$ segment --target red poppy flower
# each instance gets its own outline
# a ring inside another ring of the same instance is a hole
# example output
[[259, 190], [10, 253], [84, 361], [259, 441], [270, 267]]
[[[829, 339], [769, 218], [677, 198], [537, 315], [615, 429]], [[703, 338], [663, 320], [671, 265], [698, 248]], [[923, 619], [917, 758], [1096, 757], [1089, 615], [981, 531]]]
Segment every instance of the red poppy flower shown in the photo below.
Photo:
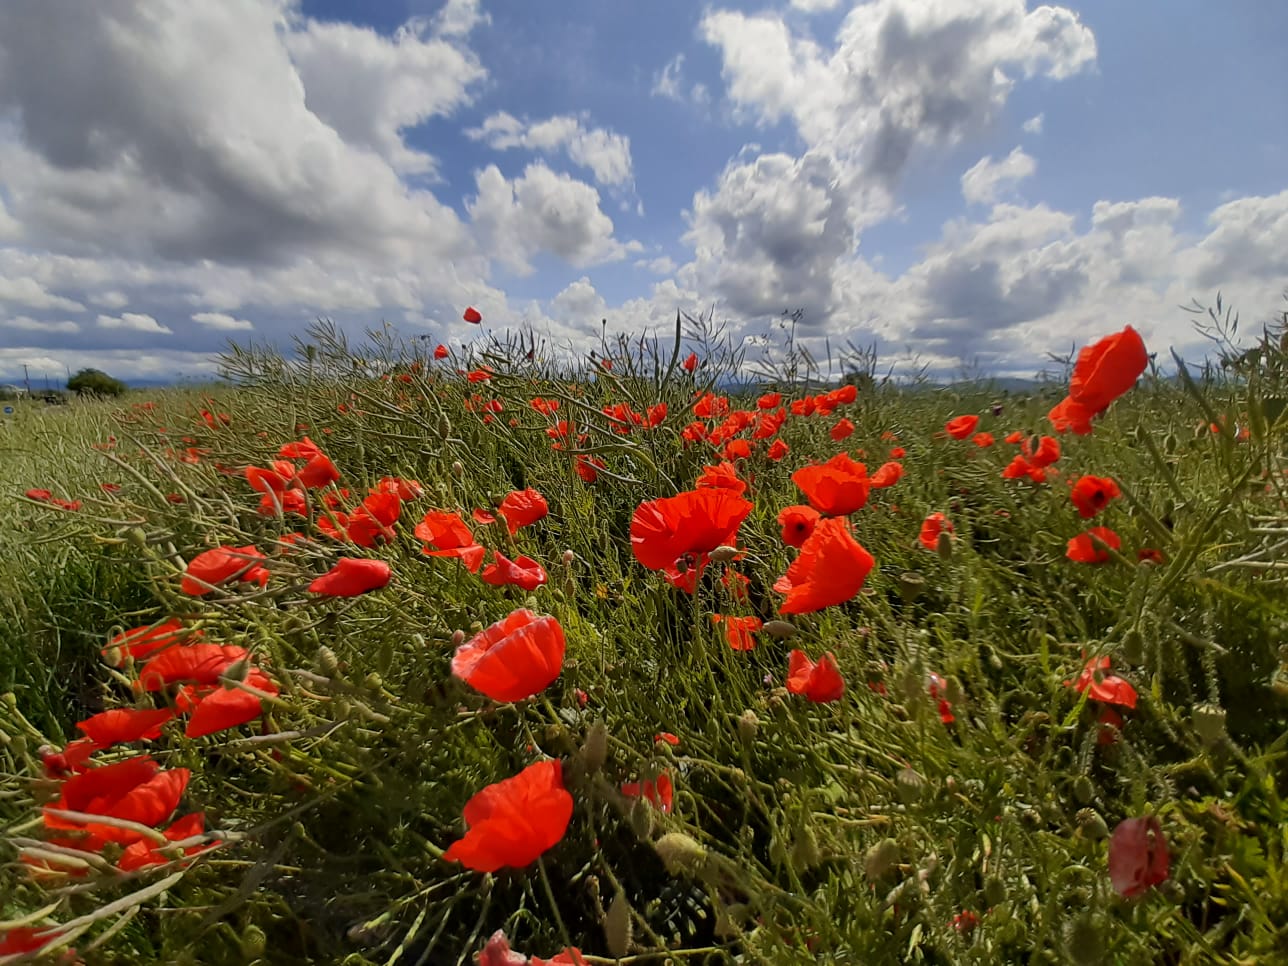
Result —
[[900, 480], [904, 474], [904, 467], [900, 462], [890, 461], [883, 464], [869, 479], [869, 484], [872, 489], [888, 488]]
[[945, 432], [954, 439], [963, 440], [972, 435], [975, 431], [979, 422], [979, 416], [971, 414], [952, 418], [945, 424]]
[[12, 928], [0, 934], [0, 958], [35, 952], [59, 936], [61, 932], [55, 928], [40, 929], [25, 926]]
[[778, 406], [781, 401], [783, 395], [779, 392], [771, 392], [761, 395], [757, 400], [756, 405], [758, 409], [765, 410], [771, 410]]
[[1069, 397], [1082, 407], [1096, 414], [1103, 412], [1116, 399], [1130, 390], [1148, 365], [1148, 353], [1140, 336], [1129, 324], [1120, 332], [1103, 338], [1081, 350], [1076, 361], [1070, 381]]
[[473, 324], [479, 324], [482, 320], [482, 314], [475, 308], [471, 306], [466, 308], [463, 314], [463, 320], [468, 323]]
[[802, 546], [800, 553], [783, 576], [773, 586], [773, 590], [788, 595], [778, 609], [781, 614], [808, 613], [850, 600], [860, 591], [875, 562], [873, 557], [852, 537], [847, 519], [837, 517], [821, 520]]
[[1094, 412], [1079, 404], [1070, 397], [1067, 397], [1049, 410], [1047, 417], [1056, 431], [1062, 433], [1071, 431], [1078, 435], [1087, 435], [1091, 433], [1093, 428], [1091, 422]]
[[714, 466], [704, 466], [695, 484], [695, 488], [710, 488], [725, 489], [740, 495], [747, 489], [747, 483], [738, 476], [736, 468], [731, 463], [723, 461]]
[[45, 810], [44, 825], [52, 829], [85, 829], [93, 840], [128, 843], [140, 838], [139, 833], [112, 825], [76, 822], [51, 815], [49, 809], [80, 812], [131, 821], [147, 826], [155, 826], [169, 817], [176, 808], [190, 777], [189, 769], [162, 770], [150, 756], [139, 756], [109, 765], [89, 769], [62, 782], [60, 798]]
[[449, 354], [448, 348], [442, 344], [438, 344], [433, 351], [433, 355], [434, 359], [439, 360], [447, 358]]
[[600, 459], [582, 454], [578, 454], [575, 463], [575, 469], [578, 475], [584, 482], [591, 484], [597, 482], [599, 470], [606, 469], [606, 464]]
[[826, 653], [815, 663], [802, 651], [798, 649], [790, 653], [786, 688], [791, 693], [803, 696], [814, 703], [826, 703], [838, 700], [844, 694], [845, 683], [831, 652]]
[[[210, 690], [198, 700], [190, 715], [185, 732], [186, 737], [195, 738], [228, 730], [254, 720], [263, 714], [263, 703], [259, 696], [239, 688], [216, 687]], [[250, 668], [243, 684], [274, 697], [280, 693], [277, 686], [260, 668]]]
[[679, 737], [672, 733], [668, 732], [660, 732], [654, 736], [655, 743], [664, 742], [673, 747], [678, 747], [680, 743]]
[[463, 813], [468, 830], [464, 837], [451, 845], [442, 857], [447, 861], [458, 861], [476, 872], [492, 872], [504, 867], [524, 868], [563, 839], [575, 805], [563, 784], [561, 761], [550, 760], [534, 763], [513, 777], [488, 786], [474, 795], [465, 806]]
[[174, 709], [165, 708], [161, 709], [109, 709], [75, 724], [98, 749], [105, 749], [119, 743], [125, 743], [145, 739], [160, 738], [162, 726], [174, 717]]
[[946, 725], [951, 724], [955, 721], [955, 716], [952, 711], [952, 706], [945, 696], [947, 692], [946, 684], [940, 675], [932, 672], [928, 675], [927, 687], [930, 698], [937, 702], [937, 709], [941, 722]]
[[1121, 538], [1112, 530], [1105, 527], [1096, 527], [1069, 540], [1067, 546], [1066, 555], [1068, 559], [1074, 562], [1092, 564], [1104, 563], [1110, 559], [1110, 552], [1095, 542], [1094, 537], [1109, 548], [1117, 551], [1121, 546]]
[[380, 479], [376, 486], [372, 488], [370, 495], [396, 495], [400, 501], [412, 501], [420, 498], [424, 492], [422, 484], [418, 481], [399, 477], [385, 476]]
[[766, 452], [767, 458], [776, 462], [781, 460], [788, 454], [789, 450], [788, 444], [780, 438], [772, 443]]
[[231, 665], [249, 658], [249, 653], [245, 648], [237, 646], [200, 643], [195, 643], [166, 649], [150, 659], [141, 667], [139, 674], [139, 685], [143, 690], [154, 691], [159, 690], [170, 684], [182, 682], [200, 685], [216, 685], [220, 677]]
[[429, 546], [422, 547], [421, 553], [427, 556], [448, 557], [459, 557], [471, 573], [478, 571], [486, 552], [484, 547], [475, 543], [471, 531], [456, 512], [429, 511], [414, 530], [415, 536]]
[[685, 370], [690, 373], [695, 372], [698, 367], [699, 361], [695, 352], [691, 352], [685, 359], [682, 365]]
[[756, 644], [753, 634], [761, 628], [762, 622], [760, 618], [755, 616], [737, 616], [713, 614], [711, 619], [716, 623], [723, 623], [725, 627], [726, 638], [731, 649], [737, 651], [748, 651], [754, 649]]
[[513, 561], [498, 551], [494, 551], [494, 561], [483, 569], [480, 575], [484, 582], [495, 586], [512, 585], [531, 591], [547, 582], [547, 574], [538, 562], [527, 556], [520, 556]]
[[138, 627], [111, 638], [102, 653], [108, 662], [118, 667], [124, 666], [127, 657], [140, 660], [168, 647], [188, 641], [200, 640], [202, 631], [186, 629], [181, 621], [172, 619], [161, 624]]
[[[266, 558], [254, 546], [230, 547], [225, 545], [200, 553], [189, 562], [180, 585], [181, 592], [194, 596], [202, 596], [209, 593], [217, 586], [237, 576], [243, 581], [253, 581], [259, 579], [258, 571], [264, 569], [255, 563]], [[265, 579], [268, 571], [264, 571]]]
[[1108, 866], [1111, 882], [1115, 891], [1125, 898], [1137, 898], [1152, 887], [1166, 881], [1169, 876], [1169, 851], [1158, 819], [1153, 815], [1123, 820], [1114, 830], [1109, 842], [1108, 853]]
[[[1088, 659], [1079, 679], [1071, 685], [1080, 693], [1087, 692], [1089, 700], [1135, 709], [1138, 696], [1134, 687], [1126, 680], [1117, 676], [1104, 674], [1109, 670], [1111, 661], [1108, 655]], [[1070, 681], [1064, 681], [1065, 686], [1070, 686]]]
[[725, 489], [705, 488], [683, 492], [675, 496], [641, 503], [633, 514], [630, 530], [632, 551], [637, 560], [648, 569], [661, 570], [675, 566], [676, 561], [691, 554], [702, 556], [723, 545], [734, 545], [740, 525], [753, 508], [753, 504], [737, 494]]
[[972, 442], [977, 446], [981, 448], [991, 447], [995, 444], [995, 440], [992, 434], [987, 432], [981, 432], [975, 434], [972, 438]]
[[[154, 865], [162, 865], [172, 860], [161, 852], [167, 845], [157, 845], [145, 839], [141, 839], [128, 845], [117, 863], [117, 868], [124, 872], [128, 872]], [[169, 843], [178, 842], [203, 834], [205, 830], [205, 812], [195, 812], [174, 821], [163, 833]], [[191, 856], [215, 847], [217, 843], [191, 845], [183, 849], [184, 856]]]
[[813, 532], [820, 518], [818, 511], [807, 505], [794, 505], [785, 508], [778, 514], [777, 521], [782, 529], [781, 536], [784, 544], [800, 548]]
[[469, 371], [467, 377], [467, 381], [474, 384], [485, 382], [490, 380], [493, 374], [492, 370], [485, 366]]
[[843, 451], [824, 463], [802, 467], [792, 475], [792, 480], [805, 495], [810, 505], [823, 514], [834, 516], [844, 516], [859, 510], [866, 504], [870, 484], [864, 464], [855, 462]]
[[1137, 559], [1138, 563], [1145, 564], [1161, 565], [1165, 559], [1163, 553], [1159, 550], [1151, 548], [1142, 548], [1137, 551]]
[[498, 512], [506, 521], [510, 534], [514, 536], [520, 528], [528, 526], [544, 518], [549, 513], [547, 501], [537, 490], [529, 488], [519, 491], [513, 491], [506, 495], [498, 507]]
[[1071, 492], [1071, 498], [1080, 516], [1084, 518], [1094, 517], [1112, 500], [1117, 498], [1122, 494], [1114, 479], [1084, 475], [1074, 485]]
[[28, 499], [39, 502], [49, 502], [53, 495], [51, 491], [47, 489], [34, 488], [26, 490], [25, 495]]
[[1030, 464], [1035, 467], [1042, 468], [1048, 467], [1058, 461], [1061, 456], [1061, 449], [1058, 441], [1050, 436], [1044, 435], [1039, 438], [1037, 449], [1032, 454], [1028, 453], [1027, 442], [1024, 447], [1025, 455], [1029, 457]]
[[723, 460], [742, 460], [749, 459], [751, 455], [751, 445], [749, 441], [745, 439], [735, 439], [727, 443], [719, 452]]
[[324, 453], [319, 452], [309, 459], [305, 466], [300, 469], [296, 477], [300, 485], [310, 489], [320, 488], [340, 480], [340, 473], [333, 463]]
[[521, 953], [512, 950], [503, 930], [497, 930], [489, 939], [476, 958], [478, 966], [588, 966], [579, 949], [572, 947], [567, 947], [551, 959], [543, 959], [534, 955], [530, 959]]
[[543, 690], [557, 678], [561, 670], [566, 645], [564, 631], [555, 617], [538, 615], [528, 609], [519, 609], [458, 647], [451, 663], [452, 674], [476, 690], [499, 702], [515, 702], [532, 696]]
[[931, 551], [937, 550], [940, 534], [946, 532], [950, 534], [954, 531], [953, 525], [942, 512], [935, 512], [926, 517], [922, 525], [918, 539], [922, 546]]
[[850, 419], [844, 417], [834, 424], [830, 431], [830, 438], [834, 441], [838, 442], [844, 440], [853, 434], [855, 427], [853, 423]]
[[391, 566], [384, 560], [342, 557], [327, 573], [313, 580], [308, 587], [310, 592], [332, 597], [355, 597], [387, 586], [392, 578]]
[[672, 809], [674, 788], [672, 780], [668, 774], [664, 772], [655, 780], [645, 780], [641, 782], [626, 782], [621, 784], [620, 788], [622, 795], [628, 798], [643, 798], [664, 813], [670, 813]]

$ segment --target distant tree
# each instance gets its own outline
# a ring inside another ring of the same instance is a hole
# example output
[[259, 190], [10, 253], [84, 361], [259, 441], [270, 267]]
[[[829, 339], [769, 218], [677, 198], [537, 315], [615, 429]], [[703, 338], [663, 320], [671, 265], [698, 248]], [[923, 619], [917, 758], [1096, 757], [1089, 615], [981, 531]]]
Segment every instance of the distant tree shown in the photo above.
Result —
[[121, 381], [99, 370], [91, 368], [87, 368], [79, 371], [68, 380], [67, 385], [68, 390], [76, 392], [78, 396], [120, 396], [127, 390], [127, 386]]

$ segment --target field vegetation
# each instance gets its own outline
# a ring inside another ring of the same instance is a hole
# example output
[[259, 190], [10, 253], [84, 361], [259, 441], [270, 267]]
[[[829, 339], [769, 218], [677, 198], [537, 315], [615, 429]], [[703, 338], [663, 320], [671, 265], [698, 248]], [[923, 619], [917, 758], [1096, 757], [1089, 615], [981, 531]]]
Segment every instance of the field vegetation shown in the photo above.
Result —
[[1288, 961], [1288, 808], [1285, 804], [1288, 629], [1288, 334], [1274, 324], [1242, 351], [1223, 308], [1208, 316], [1219, 362], [1198, 368], [1108, 328], [1053, 389], [1018, 397], [980, 385], [894, 385], [867, 355], [834, 360], [831, 372], [794, 347], [755, 379], [710, 324], [677, 324], [674, 340], [618, 340], [570, 369], [537, 341], [458, 352], [376, 330], [360, 345], [319, 324], [289, 359], [261, 347], [230, 348], [222, 387], [21, 409], [0, 433], [0, 964], [35, 959], [92, 963], [882, 963], [1267, 963]]

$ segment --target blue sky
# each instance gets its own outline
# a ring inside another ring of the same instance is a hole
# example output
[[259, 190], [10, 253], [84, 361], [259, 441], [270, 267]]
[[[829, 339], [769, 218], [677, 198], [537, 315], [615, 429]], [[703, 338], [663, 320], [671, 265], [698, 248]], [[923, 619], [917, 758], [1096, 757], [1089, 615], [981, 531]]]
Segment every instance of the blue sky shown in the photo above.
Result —
[[[712, 307], [751, 361], [778, 349], [770, 322], [785, 309], [802, 309], [805, 345], [874, 344], [889, 363], [1029, 376], [1053, 353], [1133, 323], [1155, 349], [1203, 350], [1180, 305], [1224, 293], [1249, 320], [1271, 319], [1288, 289], [1288, 68], [1279, 41], [1288, 34], [1288, 5], [1096, 0], [1040, 6], [1020, 0], [817, 0], [500, 3], [484, 0], [226, 0], [216, 5], [157, 0], [22, 0], [0, 6], [0, 381], [92, 365], [136, 381], [203, 376], [228, 338], [289, 345], [290, 335], [322, 315], [356, 332], [386, 319], [405, 334], [458, 345], [509, 329], [535, 330], [558, 352], [588, 352], [605, 317], [611, 333], [655, 329]], [[486, 332], [459, 320], [469, 304], [484, 311]]]

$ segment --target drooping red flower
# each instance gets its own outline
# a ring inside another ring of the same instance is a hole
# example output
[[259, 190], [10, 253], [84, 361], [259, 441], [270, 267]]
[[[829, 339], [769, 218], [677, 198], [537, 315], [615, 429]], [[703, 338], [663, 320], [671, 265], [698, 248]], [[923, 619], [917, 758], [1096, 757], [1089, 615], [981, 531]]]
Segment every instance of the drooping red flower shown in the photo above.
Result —
[[462, 316], [464, 321], [471, 324], [479, 324], [482, 320], [482, 314], [475, 308], [471, 306], [465, 309]]
[[648, 569], [661, 570], [675, 566], [676, 561], [688, 555], [702, 556], [723, 545], [734, 545], [740, 525], [753, 509], [753, 504], [738, 494], [719, 488], [704, 488], [684, 492], [672, 497], [643, 502], [637, 508], [632, 518], [630, 530], [632, 551], [637, 560]]
[[1079, 405], [1095, 414], [1101, 413], [1116, 399], [1130, 390], [1148, 365], [1148, 354], [1141, 336], [1128, 324], [1121, 332], [1107, 336], [1084, 348], [1079, 352], [1070, 381], [1069, 397]]
[[341, 557], [327, 573], [314, 579], [308, 587], [310, 592], [332, 597], [355, 597], [387, 586], [392, 578], [392, 569], [386, 561], [373, 559]]
[[1115, 675], [1106, 674], [1112, 661], [1108, 655], [1088, 659], [1076, 682], [1064, 681], [1065, 686], [1072, 686], [1080, 693], [1087, 693], [1089, 699], [1130, 709], [1135, 709], [1138, 696], [1134, 687], [1126, 680]]
[[754, 649], [756, 644], [753, 634], [761, 628], [762, 622], [760, 618], [755, 616], [737, 616], [717, 614], [712, 614], [712, 621], [718, 624], [723, 623], [725, 628], [726, 638], [731, 649], [737, 651], [748, 651]]
[[139, 661], [173, 645], [202, 639], [202, 631], [186, 629], [180, 620], [172, 619], [156, 625], [141, 626], [112, 637], [101, 653], [112, 665], [119, 667], [124, 666], [127, 657]]
[[1066, 553], [1067, 558], [1074, 562], [1092, 564], [1104, 563], [1110, 559], [1110, 552], [1096, 543], [1096, 540], [1114, 550], [1121, 548], [1121, 539], [1115, 531], [1105, 527], [1095, 527], [1082, 534], [1077, 535], [1068, 541]]
[[446, 557], [458, 557], [471, 573], [478, 571], [485, 555], [485, 548], [476, 543], [469, 528], [457, 513], [431, 510], [414, 529], [415, 536], [429, 546], [422, 547], [421, 553], [427, 556]]
[[575, 470], [578, 476], [589, 485], [597, 482], [599, 471], [607, 468], [605, 463], [596, 457], [581, 454], [577, 454], [575, 464]]
[[836, 442], [842, 441], [852, 435], [855, 429], [854, 423], [846, 417], [842, 417], [832, 427], [829, 433], [831, 439]]
[[833, 457], [825, 463], [801, 467], [792, 476], [792, 480], [805, 495], [809, 504], [821, 513], [832, 516], [845, 516], [862, 508], [867, 502], [870, 483], [864, 464], [856, 462], [843, 452]]
[[1071, 499], [1079, 514], [1083, 519], [1093, 517], [1108, 505], [1110, 501], [1121, 496], [1121, 492], [1114, 479], [1084, 475], [1074, 485], [1071, 492]]
[[202, 596], [211, 592], [215, 587], [235, 577], [243, 581], [253, 581], [259, 579], [259, 571], [263, 571], [263, 580], [267, 580], [267, 572], [257, 562], [266, 558], [252, 545], [241, 547], [230, 547], [225, 545], [200, 553], [188, 563], [180, 587], [183, 593], [193, 596]]
[[821, 520], [802, 546], [800, 553], [783, 576], [773, 586], [773, 590], [788, 595], [778, 609], [781, 614], [808, 613], [850, 600], [860, 591], [875, 563], [874, 558], [852, 537], [847, 519], [836, 517]]
[[480, 575], [481, 579], [486, 583], [496, 586], [514, 585], [530, 592], [547, 582], [547, 574], [540, 564], [530, 556], [522, 555], [512, 561], [499, 551], [495, 551], [493, 562], [484, 567]]
[[50, 490], [41, 488], [33, 488], [27, 490], [24, 495], [29, 499], [38, 502], [50, 502], [54, 496]]
[[1061, 456], [1061, 449], [1058, 441], [1051, 436], [1043, 435], [1039, 440], [1036, 450], [1029, 454], [1027, 442], [1024, 447], [1025, 454], [1033, 467], [1045, 468], [1057, 462]]
[[[172, 860], [160, 850], [168, 846], [155, 844], [145, 839], [140, 839], [127, 846], [117, 862], [117, 868], [124, 872], [128, 872], [147, 867], [166, 863]], [[169, 843], [180, 842], [202, 834], [205, 830], [205, 812], [195, 812], [174, 821], [163, 833]], [[217, 842], [187, 846], [183, 850], [184, 857], [188, 857], [216, 847]]]
[[237, 662], [249, 659], [249, 652], [241, 646], [195, 643], [166, 649], [148, 660], [141, 668], [139, 674], [139, 685], [143, 690], [157, 691], [172, 683], [189, 683], [199, 685], [215, 685], [226, 670]]
[[162, 726], [175, 716], [173, 709], [111, 709], [94, 715], [75, 724], [98, 749], [105, 749], [117, 744], [160, 737]]
[[460, 862], [476, 872], [493, 872], [503, 867], [524, 868], [562, 840], [571, 819], [574, 803], [563, 783], [561, 762], [556, 759], [534, 763], [512, 777], [486, 787], [474, 795], [465, 806], [463, 813], [468, 829], [464, 837], [451, 845], [442, 856], [447, 862]]
[[[239, 688], [214, 687], [206, 690], [192, 709], [185, 732], [185, 737], [194, 738], [222, 732], [254, 720], [263, 714], [263, 702], [259, 696]], [[244, 680], [244, 684], [271, 697], [279, 695], [279, 688], [261, 669], [252, 667]]]
[[620, 787], [622, 795], [628, 798], [643, 798], [664, 813], [670, 813], [672, 809], [674, 788], [672, 779], [668, 773], [663, 772], [654, 780], [645, 780], [641, 782], [623, 782]]
[[765, 454], [769, 460], [776, 462], [781, 460], [788, 454], [789, 450], [788, 444], [779, 437], [771, 444]]
[[918, 539], [922, 546], [931, 551], [937, 550], [940, 534], [946, 532], [951, 534], [955, 531], [953, 525], [942, 512], [936, 512], [927, 516], [922, 524]]
[[317, 452], [298, 472], [296, 479], [301, 486], [310, 489], [322, 488], [341, 479], [339, 471], [331, 460], [323, 452]]
[[438, 344], [433, 351], [433, 359], [440, 360], [447, 358], [449, 354], [448, 348], [442, 344]]
[[685, 359], [682, 365], [685, 370], [690, 373], [695, 372], [698, 367], [699, 361], [696, 352], [691, 352]]
[[695, 489], [710, 488], [725, 489], [740, 495], [746, 491], [747, 483], [738, 476], [737, 470], [731, 462], [723, 461], [714, 466], [704, 466], [701, 473], [695, 483]]
[[791, 693], [803, 696], [814, 703], [827, 703], [841, 699], [845, 690], [845, 683], [832, 653], [828, 651], [815, 663], [803, 651], [796, 649], [790, 653], [786, 688]]
[[564, 631], [555, 617], [538, 615], [528, 609], [518, 609], [501, 621], [493, 624], [458, 648], [451, 663], [452, 674], [476, 690], [499, 702], [515, 702], [532, 696], [543, 690], [557, 678], [561, 670], [566, 645]]
[[781, 536], [784, 544], [800, 548], [813, 532], [820, 518], [819, 512], [809, 505], [794, 505], [785, 508], [778, 514], [777, 521], [781, 528]]
[[887, 461], [868, 479], [871, 489], [881, 489], [891, 487], [904, 476], [904, 466], [898, 461]]
[[954, 439], [963, 440], [972, 435], [975, 431], [980, 420], [978, 415], [971, 414], [954, 417], [945, 424], [945, 432]]
[[987, 432], [981, 432], [976, 434], [972, 437], [972, 441], [977, 447], [984, 448], [990, 447], [995, 444], [995, 440], [992, 434]]
[[513, 491], [506, 495], [498, 507], [498, 512], [506, 521], [510, 534], [514, 535], [521, 528], [531, 525], [547, 516], [549, 510], [547, 502], [541, 493], [534, 489], [528, 488], [523, 490]]
[[1109, 841], [1108, 854], [1108, 868], [1113, 889], [1125, 898], [1135, 898], [1168, 879], [1170, 859], [1166, 840], [1156, 816], [1125, 819], [1117, 825]]
[[162, 770], [152, 757], [145, 755], [90, 769], [73, 776], [62, 783], [59, 799], [45, 808], [44, 825], [52, 829], [85, 829], [94, 840], [128, 843], [142, 837], [137, 832], [116, 826], [93, 822], [83, 823], [51, 815], [50, 809], [78, 812], [126, 820], [152, 827], [166, 820], [176, 808], [190, 777], [189, 769]]

